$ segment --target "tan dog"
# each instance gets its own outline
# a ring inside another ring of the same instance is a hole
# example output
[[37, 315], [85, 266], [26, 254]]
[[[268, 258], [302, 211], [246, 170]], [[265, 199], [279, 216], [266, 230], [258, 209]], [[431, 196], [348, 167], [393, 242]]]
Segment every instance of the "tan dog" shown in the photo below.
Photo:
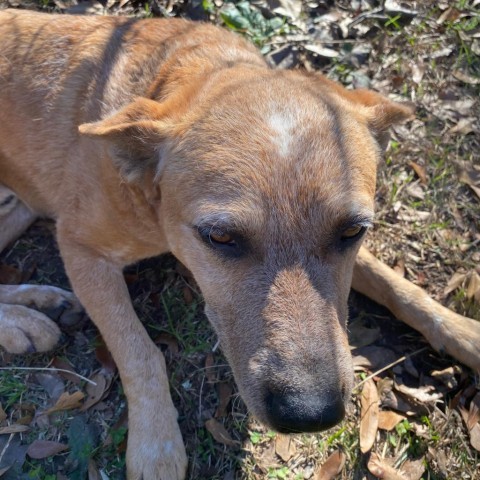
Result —
[[[186, 456], [169, 391], [164, 359], [145, 331], [133, 309], [122, 274], [123, 266], [169, 250], [191, 270], [206, 300], [206, 313], [216, 330], [246, 404], [259, 419], [279, 431], [298, 432], [326, 429], [342, 419], [352, 386], [352, 367], [346, 332], [347, 302], [353, 266], [364, 232], [372, 222], [376, 167], [389, 125], [411, 116], [411, 110], [369, 91], [348, 91], [321, 76], [294, 71], [270, 70], [255, 49], [239, 37], [215, 27], [178, 20], [140, 20], [121, 18], [57, 16], [7, 10], [0, 14], [0, 180], [3, 185], [0, 213], [5, 221], [0, 230], [0, 246], [4, 246], [39, 215], [56, 218], [58, 243], [73, 289], [102, 334], [117, 364], [129, 404], [128, 479], [183, 479], [186, 469]], [[58, 337], [58, 327], [44, 315], [10, 304], [41, 305], [42, 287], [1, 287], [0, 296], [0, 344], [14, 353], [51, 348]], [[62, 292], [53, 292], [46, 306], [59, 307], [66, 298]]]

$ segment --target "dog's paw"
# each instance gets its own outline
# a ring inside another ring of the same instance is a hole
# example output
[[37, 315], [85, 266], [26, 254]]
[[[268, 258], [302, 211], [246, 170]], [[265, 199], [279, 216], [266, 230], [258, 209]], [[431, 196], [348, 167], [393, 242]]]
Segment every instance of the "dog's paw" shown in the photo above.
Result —
[[10, 296], [9, 303], [13, 303], [23, 305], [38, 310], [57, 322], [64, 327], [70, 327], [76, 325], [83, 318], [84, 314], [83, 308], [74, 294], [59, 288], [51, 286], [35, 285], [20, 285], [12, 288]]
[[10, 353], [19, 354], [48, 351], [56, 345], [60, 336], [60, 331], [56, 323], [42, 313], [24, 306], [18, 305], [0, 304], [0, 345]]
[[129, 412], [129, 427], [127, 457], [127, 480], [185, 480], [187, 465], [187, 458], [183, 441], [176, 419], [176, 410], [172, 415], [168, 415], [165, 411], [161, 412], [164, 416], [157, 425], [151, 422], [147, 425], [135, 424], [133, 412]]

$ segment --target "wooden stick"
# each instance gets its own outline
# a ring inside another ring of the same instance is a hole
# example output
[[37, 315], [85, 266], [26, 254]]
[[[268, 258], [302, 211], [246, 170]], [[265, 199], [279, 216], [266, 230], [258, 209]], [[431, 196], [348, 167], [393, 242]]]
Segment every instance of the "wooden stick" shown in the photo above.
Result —
[[389, 309], [396, 317], [421, 333], [435, 350], [447, 353], [476, 371], [480, 373], [480, 322], [455, 313], [433, 300], [425, 291], [402, 277], [393, 270], [375, 258], [365, 247], [361, 247], [355, 265], [352, 284], [352, 288]]

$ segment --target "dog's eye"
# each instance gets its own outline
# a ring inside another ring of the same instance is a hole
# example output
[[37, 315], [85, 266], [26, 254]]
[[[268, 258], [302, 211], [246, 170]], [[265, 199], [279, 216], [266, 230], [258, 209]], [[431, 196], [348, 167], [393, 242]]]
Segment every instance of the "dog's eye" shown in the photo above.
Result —
[[200, 226], [196, 228], [203, 241], [211, 248], [227, 257], [233, 258], [237, 258], [243, 255], [245, 251], [245, 242], [241, 235], [227, 232], [227, 231], [216, 227], [208, 226]]
[[361, 236], [366, 229], [366, 227], [362, 225], [356, 225], [346, 229], [342, 232], [341, 239], [344, 240], [351, 240], [360, 236]]
[[229, 234], [224, 232], [211, 232], [209, 235], [209, 240], [215, 244], [218, 244], [231, 246], [235, 246], [237, 244], [236, 243], [232, 235]]

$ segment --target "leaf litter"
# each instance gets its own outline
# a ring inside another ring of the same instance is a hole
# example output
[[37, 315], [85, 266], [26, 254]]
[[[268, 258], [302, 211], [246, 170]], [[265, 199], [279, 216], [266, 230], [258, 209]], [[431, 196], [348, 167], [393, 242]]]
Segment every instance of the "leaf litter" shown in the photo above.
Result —
[[[477, 56], [476, 29], [468, 30], [468, 22], [475, 22], [474, 2], [453, 6], [445, 2], [417, 2], [414, 8], [406, 2], [348, 1], [326, 2], [255, 2], [235, 8], [247, 21], [236, 19], [244, 33], [258, 43], [274, 64], [322, 71], [345, 84], [376, 89], [396, 99], [416, 102], [419, 119], [395, 129], [386, 164], [380, 166], [375, 232], [366, 239], [371, 249], [387, 264], [401, 266], [402, 274], [426, 287], [431, 295], [463, 313], [480, 316], [463, 298], [476, 301], [478, 262], [480, 196], [478, 190], [479, 141], [477, 59], [463, 56], [467, 47]], [[181, 428], [189, 447], [192, 456], [190, 478], [221, 478], [222, 473], [243, 470], [248, 479], [314, 477], [314, 473], [339, 446], [345, 447], [345, 465], [337, 476], [346, 479], [365, 477], [368, 454], [361, 456], [358, 436], [359, 400], [356, 396], [347, 421], [337, 429], [317, 436], [295, 436], [295, 455], [284, 461], [275, 452], [276, 443], [267, 430], [255, 427], [262, 439], [257, 443], [243, 442], [248, 455], [238, 463], [238, 442], [230, 447], [221, 441], [222, 450], [209, 451], [200, 434], [205, 423], [197, 418], [197, 400], [201, 401], [202, 411], [221, 419], [227, 435], [218, 438], [246, 438], [249, 421], [233, 387], [231, 375], [216, 356], [216, 377], [210, 377], [198, 399], [206, 355], [217, 342], [198, 312], [191, 320], [195, 326], [193, 336], [181, 319], [176, 331], [169, 331], [164, 310], [149, 299], [165, 290], [176, 288], [183, 303], [191, 306], [190, 313], [200, 301], [194, 288], [185, 293], [185, 279], [177, 277], [178, 264], [167, 260], [160, 265], [135, 268], [127, 272], [136, 307], [149, 328], [153, 317], [160, 319], [162, 331], [155, 327], [150, 332], [166, 350], [175, 400], [181, 412]], [[436, 374], [452, 367], [452, 361], [430, 352], [394, 373], [391, 369], [372, 380], [380, 395], [379, 427], [370, 452], [383, 454], [378, 457], [377, 468], [392, 467], [396, 475], [417, 461], [408, 452], [399, 457], [406, 440], [396, 432], [406, 421], [401, 419], [391, 430], [380, 429], [393, 413], [408, 419], [411, 434], [425, 443], [428, 475], [458, 478], [478, 472], [478, 457], [474, 457], [477, 427], [470, 414], [477, 387], [471, 372]], [[369, 374], [391, 363], [414, 345], [423, 344], [418, 336], [398, 325], [393, 336], [387, 325], [395, 321], [368, 304], [371, 321], [365, 327], [379, 332], [363, 347], [352, 351], [358, 369]], [[24, 281], [29, 271], [35, 282], [68, 285], [61, 268], [48, 265], [56, 254], [43, 232], [53, 228], [44, 223], [32, 228], [32, 239], [20, 244], [18, 262], [10, 251], [1, 261], [19, 271], [10, 270], [13, 281]], [[114, 480], [121, 470], [112, 466], [117, 459], [104, 448], [92, 464], [91, 456], [98, 439], [94, 433], [90, 440], [85, 440], [87, 455], [79, 462], [73, 458], [55, 472], [58, 479], [98, 474], [106, 466]], [[84, 412], [83, 424], [96, 420], [100, 428], [115, 424], [126, 408], [115, 377], [110, 387], [91, 396], [102, 399]], [[115, 371], [113, 365], [87, 348], [89, 338], [94, 345], [96, 332], [88, 326], [85, 340], [73, 335], [68, 338], [68, 362], [89, 379], [101, 367]], [[222, 1], [194, 11], [193, 2], [157, 1], [149, 3], [152, 15], [199, 15], [200, 19], [221, 22]], [[44, 433], [69, 444], [73, 434], [65, 432], [70, 420], [79, 417], [75, 407], [86, 403], [83, 398], [71, 404], [73, 409], [55, 411], [53, 417], [67, 412], [70, 418], [58, 427], [46, 422]], [[146, 7], [135, 0], [112, 1], [94, 7], [95, 12], [145, 15]], [[10, 403], [2, 422], [19, 425], [24, 402]], [[69, 393], [74, 386], [85, 395], [87, 387], [76, 376], [57, 372]], [[30, 392], [41, 413], [47, 410], [55, 388], [46, 387], [47, 399]], [[47, 266], [21, 263], [26, 248], [39, 258], [46, 254]], [[452, 290], [443, 293], [455, 272], [464, 276]], [[124, 442], [126, 426], [124, 422], [111, 445]], [[465, 461], [451, 453], [456, 441], [463, 447]], [[12, 434], [13, 447], [23, 449], [19, 434]], [[74, 2], [56, 2], [55, 8], [69, 10]], [[192, 387], [187, 390], [177, 388], [187, 378]], [[197, 342], [195, 351], [185, 352], [185, 345]], [[64, 348], [56, 352], [55, 359], [66, 358]], [[184, 319], [187, 311], [179, 310], [175, 318]], [[400, 390], [394, 385], [400, 376], [404, 382]], [[29, 430], [37, 429], [38, 413]], [[0, 361], [9, 363], [9, 357], [1, 354]], [[437, 431], [441, 431], [441, 441], [434, 440]], [[450, 407], [460, 414], [458, 423]], [[25, 384], [39, 386], [27, 378]], [[435, 400], [436, 392], [444, 397]]]

